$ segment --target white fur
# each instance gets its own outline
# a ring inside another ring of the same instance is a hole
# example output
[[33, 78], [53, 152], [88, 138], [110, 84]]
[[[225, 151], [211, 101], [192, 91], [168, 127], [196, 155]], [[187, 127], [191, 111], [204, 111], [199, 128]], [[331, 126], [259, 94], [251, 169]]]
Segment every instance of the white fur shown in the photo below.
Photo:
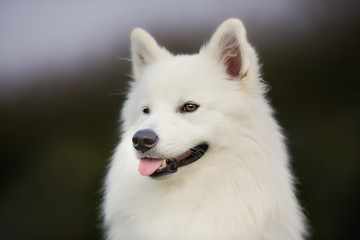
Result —
[[[259, 69], [255, 52], [247, 41], [245, 30], [241, 22], [235, 18], [224, 22], [216, 31], [207, 45], [197, 55], [173, 55], [163, 48], [159, 47], [154, 39], [142, 29], [135, 29], [131, 37], [134, 80], [131, 84], [130, 90], [122, 112], [122, 140], [116, 150], [106, 179], [103, 208], [105, 229], [109, 240], [128, 239], [154, 240], [199, 239], [285, 240], [289, 239], [296, 240], [303, 239], [306, 233], [304, 216], [295, 196], [293, 184], [294, 180], [288, 166], [288, 158], [282, 134], [272, 115], [272, 110], [265, 98], [265, 87], [259, 76]], [[204, 156], [192, 164], [179, 168], [177, 173], [155, 180], [150, 177], [141, 176], [137, 171], [139, 160], [132, 144], [132, 136], [138, 129], [154, 129], [160, 138], [152, 154], [169, 158], [179, 156], [190, 148], [204, 141], [209, 142], [209, 148]], [[242, 67], [237, 75], [230, 77], [227, 73], [227, 65], [232, 57], [240, 57]], [[201, 105], [196, 111], [191, 113], [180, 113], [177, 108], [189, 100]], [[150, 114], [145, 114], [141, 111], [145, 106], [150, 108]]]

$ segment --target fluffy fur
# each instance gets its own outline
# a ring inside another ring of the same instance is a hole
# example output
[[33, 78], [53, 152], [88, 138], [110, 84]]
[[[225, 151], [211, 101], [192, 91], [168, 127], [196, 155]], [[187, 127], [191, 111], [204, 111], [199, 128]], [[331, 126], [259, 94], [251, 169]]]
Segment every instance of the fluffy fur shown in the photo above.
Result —
[[[122, 111], [122, 137], [111, 162], [105, 185], [103, 211], [107, 239], [175, 240], [180, 239], [194, 240], [229, 239], [256, 240], [302, 240], [306, 234], [303, 214], [296, 199], [288, 158], [283, 136], [278, 125], [272, 115], [272, 110], [264, 96], [266, 88], [260, 77], [257, 57], [254, 50], [247, 41], [244, 26], [238, 19], [231, 19], [224, 22], [213, 35], [209, 43], [202, 48], [198, 54], [174, 56], [165, 49], [160, 47], [150, 35], [141, 29], [135, 29], [131, 36], [133, 71], [134, 78]], [[145, 155], [135, 150], [131, 142], [134, 133], [142, 129], [152, 129], [159, 137], [156, 146], [148, 152], [150, 157], [171, 159], [179, 156], [201, 142], [207, 142], [209, 147], [204, 156], [192, 164], [179, 168], [176, 173], [157, 179], [139, 174], [138, 169], [139, 159]], [[178, 110], [186, 102], [198, 103], [199, 107], [195, 112], [183, 112]], [[143, 108], [148, 108], [150, 112], [144, 115]]]

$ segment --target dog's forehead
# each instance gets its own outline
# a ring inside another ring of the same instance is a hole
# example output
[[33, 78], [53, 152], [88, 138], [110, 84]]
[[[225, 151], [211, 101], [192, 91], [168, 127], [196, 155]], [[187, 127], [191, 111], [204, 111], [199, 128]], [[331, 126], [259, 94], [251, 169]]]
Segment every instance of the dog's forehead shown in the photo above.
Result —
[[219, 81], [219, 77], [221, 80], [221, 68], [213, 60], [200, 55], [181, 55], [179, 56], [174, 56], [161, 60], [149, 67], [147, 73], [144, 77], [144, 81], [146, 81], [154, 87], [169, 90], [178, 88], [178, 90], [190, 90], [203, 85], [206, 83], [209, 84], [212, 80]]
[[166, 59], [162, 59], [146, 68], [142, 77], [136, 81], [135, 87], [136, 95], [133, 96], [144, 105], [154, 106], [162, 105], [177, 106], [187, 102], [196, 102], [201, 104], [205, 101], [210, 102], [214, 101], [207, 96], [216, 96], [223, 97], [224, 94], [229, 95], [236, 89], [235, 82], [230, 80], [223, 69], [216, 60], [200, 55], [181, 55], [179, 56], [172, 56]]

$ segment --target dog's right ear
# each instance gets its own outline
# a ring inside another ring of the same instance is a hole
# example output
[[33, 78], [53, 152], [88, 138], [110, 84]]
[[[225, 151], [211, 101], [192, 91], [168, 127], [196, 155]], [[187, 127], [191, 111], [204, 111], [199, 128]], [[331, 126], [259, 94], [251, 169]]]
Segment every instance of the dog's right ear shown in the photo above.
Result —
[[132, 57], [133, 77], [136, 79], [140, 78], [145, 68], [156, 61], [166, 56], [171, 55], [166, 49], [160, 47], [152, 36], [148, 33], [140, 28], [137, 28], [132, 31], [131, 36], [131, 53]]

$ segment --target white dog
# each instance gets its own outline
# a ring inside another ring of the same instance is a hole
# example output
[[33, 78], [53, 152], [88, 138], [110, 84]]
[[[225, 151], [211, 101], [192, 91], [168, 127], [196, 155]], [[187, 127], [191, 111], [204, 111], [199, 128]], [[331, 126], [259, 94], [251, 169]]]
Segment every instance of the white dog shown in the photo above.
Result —
[[107, 239], [175, 240], [179, 239], [186, 240], [236, 239], [249, 240], [292, 240], [303, 239], [306, 235], [305, 218], [295, 196], [293, 182], [283, 135], [272, 115], [272, 110], [265, 98], [266, 86], [261, 80], [256, 53], [247, 41], [244, 25], [238, 19], [231, 19], [224, 22], [213, 35], [209, 43], [194, 55], [173, 55], [163, 48], [146, 32], [140, 29], [135, 29], [131, 36], [133, 72], [133, 81], [122, 111], [122, 139], [112, 160], [105, 184], [103, 211]]

